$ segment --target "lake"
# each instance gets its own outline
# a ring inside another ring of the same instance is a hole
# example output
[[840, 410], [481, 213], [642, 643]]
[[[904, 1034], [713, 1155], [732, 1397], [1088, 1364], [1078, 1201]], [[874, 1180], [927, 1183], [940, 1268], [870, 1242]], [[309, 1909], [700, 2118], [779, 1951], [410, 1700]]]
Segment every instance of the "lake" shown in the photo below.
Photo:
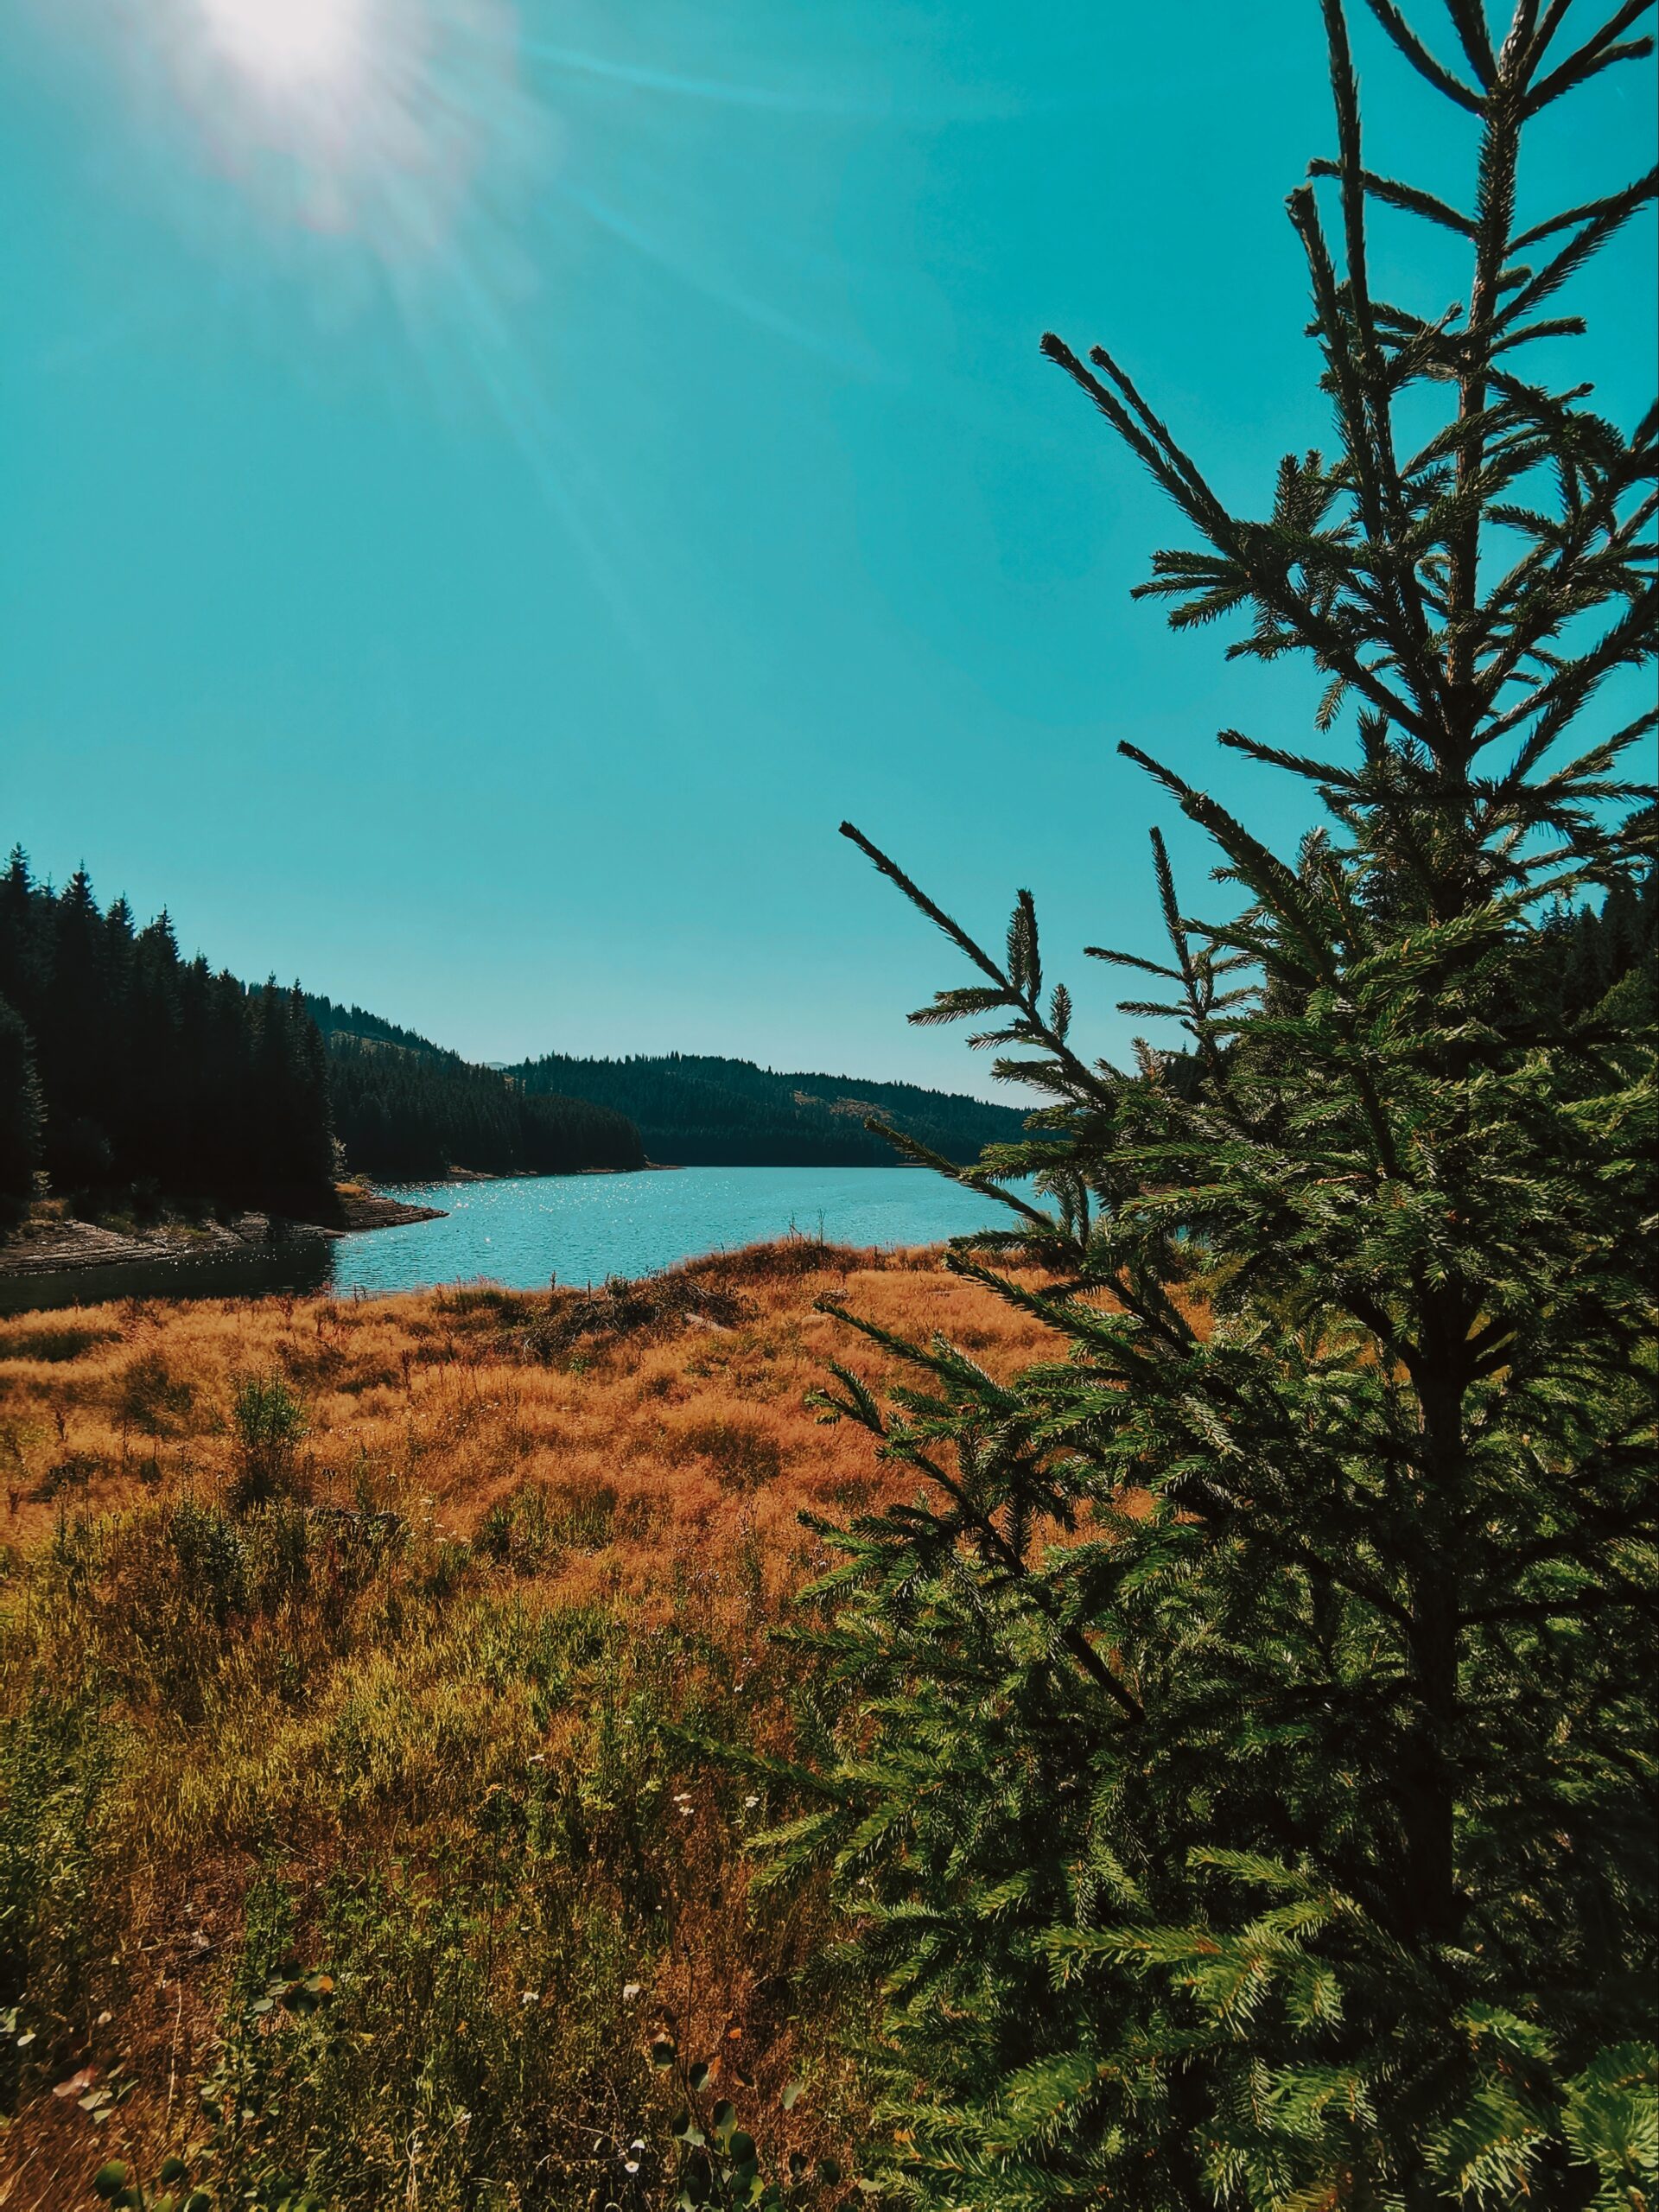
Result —
[[798, 1233], [858, 1247], [932, 1243], [1007, 1218], [1005, 1209], [927, 1172], [894, 1167], [687, 1167], [627, 1174], [522, 1179], [397, 1188], [398, 1198], [446, 1209], [445, 1219], [355, 1235], [333, 1245], [334, 1287], [372, 1294], [487, 1277], [512, 1287], [579, 1285], [648, 1273], [703, 1254]]
[[652, 1272], [709, 1252], [797, 1233], [859, 1247], [926, 1244], [1009, 1220], [1006, 1209], [927, 1172], [902, 1167], [716, 1167], [396, 1186], [396, 1196], [445, 1210], [445, 1218], [328, 1239], [299, 1234], [249, 1256], [124, 1264], [0, 1281], [0, 1313], [128, 1297], [249, 1295], [287, 1291], [378, 1295], [486, 1278], [516, 1289], [579, 1285]]

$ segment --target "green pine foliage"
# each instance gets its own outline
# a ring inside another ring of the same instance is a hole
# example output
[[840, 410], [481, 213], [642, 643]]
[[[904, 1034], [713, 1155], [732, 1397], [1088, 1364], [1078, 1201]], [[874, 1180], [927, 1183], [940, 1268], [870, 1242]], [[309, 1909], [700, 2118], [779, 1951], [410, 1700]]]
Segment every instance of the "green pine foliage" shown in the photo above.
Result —
[[[846, 1700], [823, 1807], [773, 1838], [777, 1869], [830, 1859], [878, 2001], [868, 2050], [893, 2199], [938, 2208], [1518, 2206], [1646, 2209], [1658, 2179], [1655, 1406], [1651, 799], [1624, 764], [1655, 719], [1612, 703], [1654, 647], [1655, 410], [1628, 435], [1541, 368], [1580, 327], [1560, 295], [1654, 193], [1653, 177], [1523, 219], [1516, 184], [1528, 126], [1600, 72], [1649, 53], [1637, 0], [1586, 26], [1561, 0], [1518, 0], [1505, 27], [1459, 0], [1420, 31], [1388, 0], [1370, 12], [1476, 149], [1471, 200], [1456, 207], [1379, 172], [1363, 140], [1343, 0], [1322, 0], [1335, 108], [1335, 151], [1292, 196], [1334, 445], [1285, 459], [1266, 512], [1235, 515], [1111, 354], [1044, 346], [1175, 505], [1190, 537], [1153, 567], [1175, 627], [1226, 622], [1233, 656], [1308, 655], [1326, 687], [1307, 754], [1228, 731], [1222, 742], [1316, 793], [1324, 819], [1295, 854], [1278, 854], [1175, 770], [1123, 747], [1217, 847], [1219, 918], [1195, 917], [1154, 837], [1167, 956], [1100, 955], [1146, 977], [1133, 1014], [1185, 1025], [1182, 1053], [1145, 1044], [1122, 1070], [1077, 1048], [1066, 992], [1046, 982], [1033, 902], [1021, 893], [1004, 951], [985, 950], [854, 830], [875, 863], [942, 927], [976, 973], [914, 1018], [978, 1020], [1003, 1071], [1047, 1093], [1027, 1135], [958, 1177], [991, 1191], [1034, 1173], [1042, 1202], [1007, 1188], [1007, 1230], [961, 1243], [952, 1263], [1057, 1332], [1054, 1354], [1005, 1382], [947, 1343], [886, 1342], [913, 1379], [885, 1404], [842, 1372], [823, 1412], [861, 1422], [921, 1480], [917, 1502], [824, 1534], [841, 1552], [809, 1634]], [[1452, 234], [1468, 263], [1463, 300], [1397, 304], [1375, 290], [1374, 225], [1398, 256], [1415, 221]]]
[[23, 1200], [22, 1160], [29, 1155], [27, 1063], [32, 1063], [41, 1116], [38, 1157], [57, 1193], [96, 1205], [154, 1203], [163, 1198], [228, 1206], [256, 1205], [300, 1217], [328, 1220], [335, 1210], [333, 1143], [322, 1041], [297, 994], [270, 982], [256, 989], [181, 954], [167, 914], [139, 928], [124, 899], [100, 911], [84, 869], [59, 891], [33, 880], [25, 855], [16, 849], [0, 881], [0, 995], [22, 1024], [26, 1054], [0, 1052], [0, 1118], [6, 1120], [13, 1205]]
[[874, 1083], [840, 1076], [779, 1072], [740, 1059], [679, 1053], [596, 1060], [553, 1053], [513, 1070], [531, 1093], [556, 1091], [601, 1103], [636, 1121], [652, 1160], [673, 1165], [894, 1166], [893, 1148], [867, 1126], [873, 1116], [892, 1124], [931, 1151], [960, 1165], [974, 1161], [987, 1144], [1015, 1140], [1022, 1132], [1024, 1116], [1016, 1109], [900, 1083]]

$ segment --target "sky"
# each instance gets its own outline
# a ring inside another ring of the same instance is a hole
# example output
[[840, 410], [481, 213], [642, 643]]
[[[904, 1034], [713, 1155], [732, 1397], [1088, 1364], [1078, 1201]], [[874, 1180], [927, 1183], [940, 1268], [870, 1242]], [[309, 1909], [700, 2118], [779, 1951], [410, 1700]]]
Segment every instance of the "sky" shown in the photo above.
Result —
[[[1090, 1048], [1116, 1054], [1132, 1030], [1088, 942], [1159, 951], [1146, 837], [1164, 825], [1194, 907], [1211, 855], [1116, 746], [1126, 738], [1206, 784], [1282, 846], [1306, 818], [1300, 789], [1217, 750], [1219, 727], [1300, 747], [1312, 679], [1224, 662], [1219, 632], [1175, 636], [1128, 592], [1174, 531], [1157, 495], [1036, 346], [1043, 330], [1111, 345], [1230, 499], [1260, 512], [1280, 454], [1327, 437], [1286, 194], [1332, 140], [1316, 0], [1186, 0], [1159, 10], [1109, 0], [842, 0], [834, 8], [715, 0], [6, 0], [0, 28], [0, 834], [58, 882], [79, 864], [222, 965], [355, 1001], [475, 1058], [683, 1050], [986, 1091], [989, 1075], [957, 1032], [907, 1028], [904, 1015], [962, 969], [835, 829], [849, 816], [970, 926], [998, 941], [1016, 887], [1036, 892], [1050, 974], [1074, 985]], [[1653, 158], [1653, 78], [1642, 66], [1601, 80], [1535, 135], [1522, 205], [1542, 213], [1619, 181]], [[1474, 136], [1360, 23], [1355, 32], [1376, 162], [1466, 202]], [[1581, 287], [1592, 334], [1560, 363], [1628, 423], [1654, 386], [1649, 226]], [[1463, 293], [1451, 239], [1389, 218], [1379, 289], [1434, 312]]]

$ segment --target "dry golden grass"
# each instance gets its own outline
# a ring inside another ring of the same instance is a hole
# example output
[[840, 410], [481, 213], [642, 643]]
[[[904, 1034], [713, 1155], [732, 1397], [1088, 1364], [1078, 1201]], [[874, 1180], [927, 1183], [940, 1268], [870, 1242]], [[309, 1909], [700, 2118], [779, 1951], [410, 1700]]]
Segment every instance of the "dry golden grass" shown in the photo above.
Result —
[[[0, 1583], [0, 1966], [22, 1990], [27, 2050], [0, 2050], [17, 2118], [0, 2133], [0, 2207], [47, 2212], [84, 2202], [91, 2172], [112, 2150], [154, 2165], [202, 2133], [199, 2093], [231, 2052], [280, 2067], [279, 2118], [243, 2134], [238, 2189], [279, 2153], [346, 2212], [386, 2204], [531, 2212], [592, 2203], [652, 2212], [673, 2193], [656, 2152], [625, 2183], [622, 2144], [664, 2122], [645, 2044], [667, 2028], [686, 2052], [723, 2058], [721, 2080], [757, 2132], [780, 2128], [777, 2093], [797, 2073], [811, 2086], [787, 2118], [788, 2148], [844, 2154], [857, 2097], [835, 2049], [820, 1897], [753, 1898], [746, 1836], [797, 1809], [766, 1785], [708, 1770], [675, 1748], [684, 1726], [751, 1752], [790, 1754], [816, 1723], [814, 1681], [770, 1635], [823, 1552], [798, 1514], [849, 1515], [904, 1487], [857, 1430], [819, 1425], [803, 1401], [834, 1356], [881, 1386], [886, 1356], [813, 1308], [825, 1294], [905, 1336], [941, 1332], [1001, 1372], [1041, 1354], [1043, 1332], [925, 1254], [877, 1255], [793, 1244], [720, 1257], [592, 1296], [468, 1290], [359, 1303], [310, 1299], [103, 1305], [0, 1323], [0, 1443], [8, 1580]], [[238, 1519], [238, 1387], [279, 1376], [306, 1421], [272, 1507]], [[289, 1948], [340, 1976], [329, 2031], [247, 2022], [245, 1984]], [[86, 2067], [131, 2093], [101, 2131], [56, 2089]]]
[[860, 1508], [881, 1485], [867, 1437], [817, 1423], [803, 1402], [833, 1356], [879, 1383], [891, 1363], [812, 1306], [828, 1294], [893, 1332], [919, 1337], [938, 1330], [996, 1370], [1009, 1371], [1037, 1354], [1046, 1332], [921, 1254], [874, 1255], [799, 1243], [692, 1262], [646, 1287], [651, 1311], [635, 1311], [636, 1295], [450, 1291], [352, 1303], [325, 1298], [127, 1302], [25, 1315], [0, 1323], [0, 1479], [5, 1485], [4, 1540], [25, 1550], [41, 1541], [65, 1511], [96, 1515], [186, 1491], [209, 1503], [225, 1492], [234, 1460], [230, 1407], [239, 1378], [279, 1373], [304, 1403], [309, 1428], [300, 1459], [305, 1485], [316, 1503], [391, 1507], [428, 1519], [440, 1535], [471, 1538], [493, 1505], [530, 1488], [587, 1534], [560, 1564], [568, 1593], [622, 1592], [649, 1601], [690, 1546], [722, 1554], [741, 1530], [759, 1540], [778, 1574], [801, 1548], [798, 1513]]

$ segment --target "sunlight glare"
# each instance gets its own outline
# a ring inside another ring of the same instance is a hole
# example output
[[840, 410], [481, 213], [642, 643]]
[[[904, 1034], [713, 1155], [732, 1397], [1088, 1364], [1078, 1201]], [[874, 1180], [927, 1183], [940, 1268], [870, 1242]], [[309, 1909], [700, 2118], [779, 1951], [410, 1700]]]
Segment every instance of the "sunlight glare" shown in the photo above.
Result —
[[339, 81], [361, 56], [364, 0], [200, 0], [209, 32], [227, 59], [268, 89], [287, 91]]

